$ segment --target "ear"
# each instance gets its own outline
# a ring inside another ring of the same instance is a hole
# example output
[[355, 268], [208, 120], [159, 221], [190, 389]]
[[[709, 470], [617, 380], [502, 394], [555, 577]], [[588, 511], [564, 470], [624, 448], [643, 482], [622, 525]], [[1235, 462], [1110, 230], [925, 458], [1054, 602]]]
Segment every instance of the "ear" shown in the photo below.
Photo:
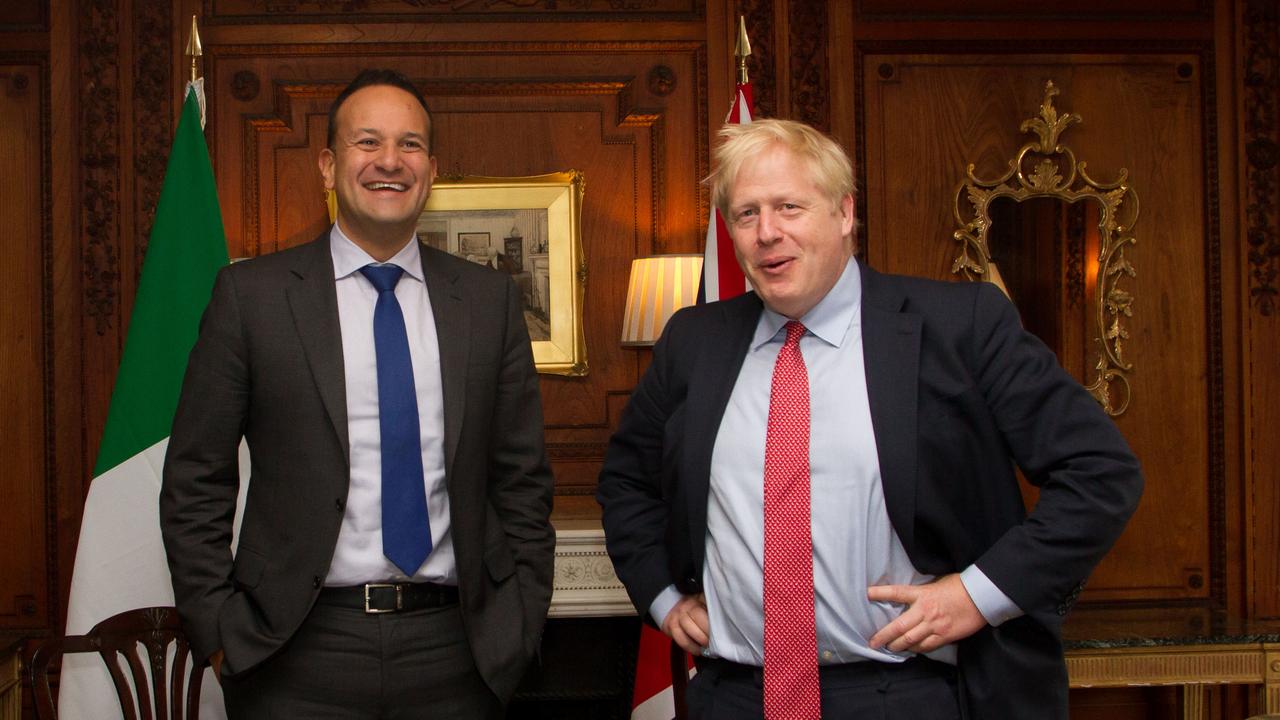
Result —
[[328, 148], [324, 148], [319, 155], [318, 160], [318, 167], [322, 176], [324, 189], [329, 190], [334, 190], [335, 186], [335, 163], [336, 159], [332, 150]]
[[853, 195], [850, 193], [843, 196], [840, 201], [839, 208], [841, 214], [842, 228], [842, 234], [848, 236], [852, 233], [855, 220]]
[[437, 171], [438, 167], [437, 160], [436, 156], [431, 156], [429, 161], [430, 173], [431, 182], [434, 183], [438, 175]]

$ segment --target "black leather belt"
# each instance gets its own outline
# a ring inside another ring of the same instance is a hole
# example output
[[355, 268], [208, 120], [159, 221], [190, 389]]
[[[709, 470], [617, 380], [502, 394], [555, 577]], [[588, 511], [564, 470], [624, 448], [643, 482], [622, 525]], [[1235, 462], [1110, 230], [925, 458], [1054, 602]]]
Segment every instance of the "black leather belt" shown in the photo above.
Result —
[[439, 607], [458, 603], [458, 587], [433, 583], [368, 583], [361, 586], [323, 587], [316, 602], [327, 605], [361, 610], [371, 614], [391, 613]]
[[[915, 656], [901, 663], [880, 662], [871, 660], [842, 664], [819, 666], [820, 678], [824, 681], [856, 681], [866, 678], [893, 676], [902, 679], [940, 676], [945, 677], [955, 677], [956, 671], [953, 666], [921, 656]], [[763, 687], [763, 669], [756, 666], [746, 665], [717, 658], [695, 657], [695, 663], [700, 673], [708, 673], [715, 683], [721, 680], [746, 680]]]

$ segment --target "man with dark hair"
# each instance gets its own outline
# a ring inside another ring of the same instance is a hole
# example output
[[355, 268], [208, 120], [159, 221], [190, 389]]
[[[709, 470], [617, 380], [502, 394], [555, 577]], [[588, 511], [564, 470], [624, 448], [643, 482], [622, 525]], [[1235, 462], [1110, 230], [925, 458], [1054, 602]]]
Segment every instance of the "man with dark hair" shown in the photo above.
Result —
[[[498, 718], [537, 647], [550, 600], [555, 537], [549, 522], [553, 481], [545, 458], [539, 387], [517, 289], [509, 277], [420, 244], [415, 237], [416, 222], [436, 175], [429, 110], [413, 84], [397, 72], [376, 70], [362, 72], [331, 106], [328, 144], [318, 159], [325, 187], [337, 194], [337, 223], [311, 243], [230, 266], [219, 274], [188, 369], [165, 461], [160, 514], [177, 603], [196, 655], [210, 658], [222, 681], [230, 718]], [[238, 484], [237, 447], [244, 437], [253, 461], [237, 550], [230, 548]]]
[[[730, 300], [683, 310], [671, 318], [611, 440], [597, 489], [609, 552], [635, 606], [698, 660], [699, 671], [686, 694], [693, 719], [776, 720], [1006, 720], [1067, 718], [1067, 679], [1059, 627], [1090, 571], [1119, 535], [1137, 503], [1143, 483], [1139, 465], [1112, 421], [1039, 340], [1022, 329], [1014, 307], [989, 283], [946, 283], [877, 273], [855, 259], [853, 164], [836, 142], [800, 122], [768, 120], [723, 128], [712, 183], [712, 201], [727, 220], [737, 257], [754, 291]], [[1026, 515], [1013, 464], [1041, 489], [1036, 507]]]

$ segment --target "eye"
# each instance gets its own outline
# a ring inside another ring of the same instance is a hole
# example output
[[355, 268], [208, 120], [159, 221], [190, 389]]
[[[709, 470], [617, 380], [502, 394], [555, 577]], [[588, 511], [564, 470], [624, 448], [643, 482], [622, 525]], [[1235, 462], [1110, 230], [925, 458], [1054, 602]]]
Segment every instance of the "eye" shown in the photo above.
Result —
[[408, 151], [421, 151], [423, 147], [422, 143], [417, 140], [406, 140], [401, 143], [402, 148]]
[[354, 143], [359, 147], [367, 149], [376, 148], [378, 144], [376, 140], [372, 138], [361, 138]]

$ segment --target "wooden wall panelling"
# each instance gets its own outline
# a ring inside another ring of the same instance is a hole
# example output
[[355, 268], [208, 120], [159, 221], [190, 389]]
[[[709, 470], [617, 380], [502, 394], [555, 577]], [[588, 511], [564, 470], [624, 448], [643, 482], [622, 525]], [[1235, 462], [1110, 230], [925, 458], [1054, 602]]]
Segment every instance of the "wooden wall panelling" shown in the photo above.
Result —
[[570, 43], [489, 44], [378, 44], [357, 49], [324, 47], [206, 46], [208, 76], [217, 100], [209, 120], [220, 195], [232, 255], [256, 255], [308, 240], [327, 225], [315, 159], [324, 142], [327, 105], [360, 66], [391, 66], [417, 80], [431, 104], [436, 124], [436, 145], [442, 174], [521, 176], [573, 168], [586, 174], [582, 227], [587, 276], [584, 316], [589, 372], [584, 378], [544, 377], [542, 384], [549, 448], [561, 496], [590, 495], [616, 411], [638, 379], [638, 354], [619, 345], [622, 306], [631, 258], [655, 252], [686, 252], [698, 250], [706, 211], [700, 209], [699, 157], [705, 157], [705, 137], [701, 134], [706, 63], [702, 42], [609, 43], [581, 47]]
[[46, 377], [51, 395], [46, 408], [51, 428], [44, 453], [51, 459], [50, 506], [47, 512], [50, 542], [41, 565], [56, 590], [49, 599], [49, 619], [44, 629], [31, 635], [50, 635], [63, 627], [65, 606], [87, 482], [84, 455], [84, 387], [82, 377], [82, 323], [83, 297], [80, 238], [78, 232], [80, 211], [78, 105], [80, 78], [77, 27], [80, 16], [70, 0], [52, 0], [48, 38], [50, 74], [49, 92], [50, 118], [47, 133], [41, 142], [47, 144], [50, 161], [49, 195], [51, 264], [46, 277], [52, 299], [50, 324], [46, 326], [50, 355]]
[[976, 163], [978, 177], [998, 177], [1027, 137], [1016, 132], [1020, 122], [1037, 112], [1045, 80], [1052, 78], [1063, 91], [1056, 104], [1060, 112], [1080, 112], [1085, 122], [1068, 130], [1061, 139], [1088, 163], [1090, 175], [1105, 182], [1126, 166], [1143, 208], [1134, 232], [1139, 244], [1128, 254], [1138, 273], [1127, 285], [1136, 299], [1126, 356], [1138, 367], [1132, 377], [1134, 402], [1117, 422], [1144, 463], [1149, 480], [1141, 508], [1114, 551], [1093, 576], [1086, 596], [1092, 599], [1208, 599], [1215, 559], [1210, 537], [1213, 495], [1222, 493], [1221, 465], [1210, 452], [1215, 423], [1221, 426], [1220, 399], [1211, 397], [1212, 380], [1223, 368], [1210, 366], [1217, 320], [1209, 285], [1215, 269], [1207, 267], [1211, 236], [1206, 219], [1206, 157], [1203, 149], [1202, 86], [1198, 55], [1057, 56], [891, 55], [868, 51], [863, 59], [867, 201], [866, 252], [872, 266], [888, 271], [948, 279], [956, 249], [952, 203], [968, 162]]
[[1017, 0], [975, 0], [967, 2], [952, 0], [915, 0], [907, 4], [896, 0], [854, 0], [860, 17], [867, 20], [914, 21], [937, 20], [983, 20], [1017, 18], [1029, 18], [1037, 20], [1061, 19], [1102, 21], [1181, 17], [1207, 19], [1212, 17], [1212, 0], [1129, 0], [1120, 4], [1104, 0], [1042, 0], [1036, 3], [1028, 3]]
[[49, 0], [11, 0], [0, 7], [0, 32], [27, 31], [47, 32], [49, 28]]
[[45, 571], [45, 559], [51, 552], [49, 517], [52, 505], [52, 470], [48, 453], [52, 428], [49, 415], [51, 319], [48, 145], [40, 140], [48, 137], [48, 64], [41, 57], [18, 59], [0, 54], [0, 166], [6, 169], [0, 177], [0, 227], [4, 228], [4, 263], [0, 263], [0, 394], [5, 412], [0, 413], [0, 505], [6, 512], [0, 527], [0, 621], [0, 633], [10, 634], [43, 629], [50, 620], [49, 599], [57, 589]]
[[653, 21], [660, 20], [698, 20], [708, 0], [648, 0], [641, 2], [620, 3], [615, 0], [577, 0], [565, 3], [463, 0], [360, 0], [356, 2], [336, 2], [332, 0], [290, 0], [286, 2], [264, 2], [260, 0], [204, 0], [205, 16], [215, 23], [341, 23], [357, 19], [361, 22], [410, 22], [451, 23], [482, 21], [531, 20], [539, 22], [559, 22], [615, 20]]
[[1240, 5], [1240, 153], [1242, 168], [1241, 205], [1244, 209], [1242, 233], [1242, 267], [1248, 281], [1242, 295], [1246, 308], [1243, 318], [1248, 385], [1246, 396], [1245, 442], [1252, 511], [1252, 543], [1248, 549], [1249, 583], [1253, 614], [1265, 617], [1280, 617], [1280, 471], [1280, 444], [1275, 440], [1280, 422], [1280, 7], [1266, 0], [1241, 0]]
[[[1225, 480], [1224, 514], [1227, 602], [1225, 609], [1236, 616], [1248, 616], [1250, 603], [1247, 587], [1247, 556], [1252, 532], [1243, 436], [1246, 373], [1243, 369], [1243, 348], [1241, 288], [1246, 284], [1240, 271], [1242, 250], [1240, 235], [1242, 206], [1239, 202], [1238, 117], [1238, 68], [1240, 64], [1236, 36], [1238, 25], [1234, 0], [1215, 0], [1215, 13], [1212, 67], [1202, 71], [1214, 73], [1215, 81], [1206, 85], [1206, 111], [1212, 103], [1216, 117], [1213, 123], [1206, 121], [1206, 128], [1214, 132], [1205, 140], [1217, 148], [1217, 192], [1210, 195], [1210, 215], [1217, 218], [1220, 278], [1220, 296], [1223, 377], [1222, 470]], [[1224, 696], [1228, 703], [1236, 703], [1244, 696], [1228, 691]], [[1241, 711], [1232, 714], [1242, 716], [1250, 713]]]

